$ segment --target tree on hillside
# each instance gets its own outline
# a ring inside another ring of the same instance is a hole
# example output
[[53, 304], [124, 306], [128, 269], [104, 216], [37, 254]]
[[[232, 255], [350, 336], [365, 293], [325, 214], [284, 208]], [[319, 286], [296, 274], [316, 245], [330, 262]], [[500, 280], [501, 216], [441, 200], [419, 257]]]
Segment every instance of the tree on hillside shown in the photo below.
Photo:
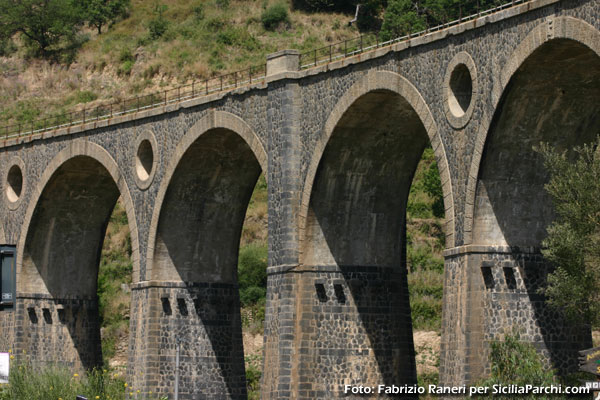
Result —
[[419, 8], [418, 3], [410, 0], [390, 0], [385, 12], [383, 25], [381, 31], [381, 40], [386, 41], [417, 31], [422, 30], [426, 28], [426, 22]]
[[557, 218], [548, 228], [548, 235], [543, 244], [543, 255], [557, 268], [548, 277], [548, 286], [544, 291], [550, 304], [564, 309], [568, 317], [576, 321], [590, 323], [596, 326], [600, 321], [600, 200], [600, 155], [597, 150], [600, 139], [593, 145], [586, 145], [573, 149], [577, 160], [568, 157], [566, 152], [559, 152], [546, 144], [542, 144], [538, 150], [544, 158], [545, 165], [550, 174], [550, 179], [545, 189], [552, 197]]
[[130, 5], [130, 0], [78, 0], [79, 4], [83, 11], [85, 20], [92, 26], [96, 28], [100, 35], [102, 32], [102, 27], [112, 23], [121, 18], [126, 16]]
[[81, 12], [73, 3], [72, 0], [0, 0], [0, 39], [8, 39], [17, 33], [21, 33], [27, 44], [31, 46], [36, 54], [47, 57], [59, 51], [68, 42], [72, 41], [75, 36], [77, 26], [83, 22]]
[[389, 0], [385, 9], [384, 20], [381, 31], [382, 40], [387, 40], [424, 30], [429, 27], [433, 27], [474, 14], [481, 10], [492, 8], [495, 5], [505, 2], [507, 0], [393, 0]]

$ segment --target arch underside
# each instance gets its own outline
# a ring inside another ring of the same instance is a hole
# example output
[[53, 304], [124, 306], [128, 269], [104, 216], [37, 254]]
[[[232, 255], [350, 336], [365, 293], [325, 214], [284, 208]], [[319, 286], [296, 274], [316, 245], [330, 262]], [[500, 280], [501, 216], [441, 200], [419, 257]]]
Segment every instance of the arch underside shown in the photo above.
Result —
[[[577, 350], [591, 346], [589, 327], [572, 326], [557, 312], [550, 309], [538, 289], [544, 284], [546, 275], [552, 268], [541, 256], [540, 249], [548, 226], [555, 217], [551, 198], [543, 188], [549, 177], [540, 154], [534, 151], [534, 147], [545, 141], [573, 157], [573, 147], [594, 141], [600, 131], [600, 57], [581, 43], [566, 39], [556, 39], [539, 46], [521, 65], [510, 80], [500, 101], [490, 127], [481, 161], [475, 196], [472, 243], [489, 249], [473, 264], [475, 276], [479, 276], [476, 284], [489, 310], [481, 311], [486, 341], [496, 337], [512, 327], [523, 330], [522, 339], [532, 342], [562, 374], [577, 370]], [[502, 303], [501, 311], [491, 303]], [[488, 283], [484, 282], [482, 272], [488, 275]]]
[[301, 250], [303, 272], [303, 286], [304, 302], [311, 305], [303, 309], [299, 322], [301, 326], [313, 326], [301, 331], [299, 383], [311, 377], [313, 389], [327, 397], [343, 397], [344, 384], [367, 385], [416, 383], [416, 374], [405, 257], [406, 243], [405, 239], [406, 207], [411, 182], [422, 153], [430, 140], [420, 118], [410, 104], [400, 95], [389, 90], [374, 90], [358, 98], [345, 112], [335, 126], [320, 161], [313, 184], [306, 224], [306, 233]]
[[62, 362], [77, 368], [91, 368], [102, 364], [97, 291], [98, 266], [106, 227], [120, 193], [111, 175], [101, 163], [88, 156], [77, 156], [63, 163], [54, 173], [44, 188], [38, 201], [29, 224], [23, 252], [23, 263], [19, 276], [19, 296], [25, 299], [24, 322], [28, 334], [22, 337], [19, 346], [39, 362]]
[[[164, 283], [160, 293], [161, 308], [159, 322], [164, 336], [174, 343], [177, 337], [188, 341], [182, 348], [182, 369], [187, 371], [181, 384], [183, 398], [195, 399], [199, 396], [212, 396], [232, 398], [245, 398], [246, 387], [241, 327], [239, 295], [237, 280], [237, 259], [244, 216], [253, 190], [261, 171], [261, 167], [251, 148], [236, 132], [218, 127], [202, 134], [185, 152], [179, 161], [171, 179], [162, 204], [157, 230], [151, 278]], [[174, 349], [159, 348], [159, 355], [174, 360]], [[164, 381], [173, 383], [173, 372], [161, 370]]]

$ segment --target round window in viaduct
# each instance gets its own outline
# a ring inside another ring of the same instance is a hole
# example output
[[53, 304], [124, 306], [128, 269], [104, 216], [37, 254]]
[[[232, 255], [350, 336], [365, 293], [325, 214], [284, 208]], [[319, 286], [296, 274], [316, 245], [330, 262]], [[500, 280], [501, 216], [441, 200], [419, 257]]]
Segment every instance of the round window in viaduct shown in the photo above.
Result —
[[477, 92], [477, 77], [475, 64], [467, 52], [460, 52], [452, 59], [447, 68], [444, 84], [444, 95], [445, 99], [444, 104], [446, 117], [449, 122], [454, 128], [459, 129], [467, 125], [472, 115]]
[[147, 189], [151, 184], [156, 170], [157, 162], [157, 144], [156, 140], [151, 132], [147, 131], [139, 135], [135, 143], [135, 153], [133, 169], [134, 169], [134, 175], [137, 186], [141, 189]]
[[19, 158], [15, 158], [7, 165], [10, 165], [7, 172], [4, 184], [4, 189], [9, 209], [15, 209], [18, 207], [24, 191], [25, 183], [23, 171], [24, 169], [24, 162]]

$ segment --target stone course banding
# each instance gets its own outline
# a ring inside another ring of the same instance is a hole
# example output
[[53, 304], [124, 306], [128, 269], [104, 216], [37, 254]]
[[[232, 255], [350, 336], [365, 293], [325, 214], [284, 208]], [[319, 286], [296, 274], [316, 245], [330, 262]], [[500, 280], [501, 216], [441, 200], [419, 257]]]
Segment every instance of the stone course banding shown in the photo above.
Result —
[[[390, 383], [402, 374], [408, 384], [415, 379], [406, 279], [404, 226], [405, 202], [414, 161], [429, 142], [434, 150], [444, 191], [446, 244], [440, 382], [454, 385], [475, 382], [488, 370], [488, 343], [516, 326], [562, 374], [574, 370], [577, 350], [590, 346], [588, 327], [569, 328], [536, 292], [549, 269], [539, 252], [544, 226], [553, 216], [542, 188], [545, 177], [530, 146], [541, 139], [565, 148], [590, 141], [599, 133], [600, 7], [599, 0], [535, 0], [454, 27], [306, 70], [299, 69], [297, 51], [284, 51], [268, 57], [268, 79], [241, 88], [108, 120], [0, 142], [3, 198], [0, 202], [0, 242], [17, 245], [17, 302], [14, 312], [0, 311], [1, 347], [27, 350], [32, 363], [59, 361], [78, 369], [98, 363], [97, 299], [76, 287], [59, 286], [53, 278], [57, 263], [34, 264], [30, 254], [44, 261], [78, 248], [92, 249], [101, 245], [101, 235], [82, 236], [82, 243], [36, 253], [39, 232], [76, 236], [50, 227], [54, 216], [61, 227], [74, 227], [53, 213], [51, 194], [73, 208], [73, 218], [82, 218], [76, 199], [123, 197], [131, 231], [134, 263], [130, 328], [128, 382], [137, 389], [173, 395], [175, 337], [179, 336], [194, 344], [183, 348], [180, 398], [246, 398], [235, 265], [242, 217], [255, 179], [262, 170], [268, 180], [269, 252], [262, 398], [343, 398], [341, 383]], [[472, 80], [471, 101], [463, 116], [449, 112], [447, 98], [449, 78], [458, 64], [466, 65]], [[16, 207], [4, 195], [7, 174], [15, 159], [22, 160], [23, 188]], [[147, 180], [136, 173], [136, 156], [142, 140], [149, 140], [153, 161]], [[93, 172], [110, 193], [103, 195], [97, 186], [83, 184]], [[64, 264], [75, 272], [94, 266], [89, 256], [84, 265]], [[185, 226], [189, 235], [182, 235], [169, 219]], [[378, 193], [391, 193], [389, 202], [379, 202]], [[100, 227], [99, 219], [85, 225]]]

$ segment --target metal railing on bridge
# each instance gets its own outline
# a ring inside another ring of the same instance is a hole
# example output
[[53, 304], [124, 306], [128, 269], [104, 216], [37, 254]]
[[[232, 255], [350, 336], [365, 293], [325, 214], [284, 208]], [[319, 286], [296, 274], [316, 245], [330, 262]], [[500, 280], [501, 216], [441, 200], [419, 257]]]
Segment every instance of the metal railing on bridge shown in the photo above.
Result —
[[53, 116], [27, 122], [7, 125], [0, 128], [0, 134], [6, 138], [10, 138], [47, 132], [91, 122], [105, 120], [124, 115], [137, 113], [144, 110], [162, 107], [167, 105], [204, 96], [215, 93], [232, 90], [239, 87], [259, 82], [264, 82], [266, 74], [266, 63], [256, 66], [207, 79], [202, 81], [197, 81], [171, 89], [140, 96], [136, 96], [119, 101], [80, 110], [58, 114]]
[[[172, 104], [221, 92], [231, 91], [237, 88], [265, 81], [266, 77], [266, 63], [206, 79], [171, 89], [140, 96], [137, 96], [107, 104], [59, 114], [53, 116], [21, 123], [6, 124], [0, 128], [0, 136], [6, 139], [48, 132], [96, 121], [110, 120], [115, 117], [133, 114], [145, 110], [163, 107]], [[379, 34], [367, 34], [302, 53], [300, 57], [300, 68], [305, 69], [325, 64], [387, 46], [406, 41], [429, 34], [500, 11], [518, 4], [526, 3], [533, 0], [514, 0], [507, 3], [428, 29], [386, 41], [380, 41]]]

